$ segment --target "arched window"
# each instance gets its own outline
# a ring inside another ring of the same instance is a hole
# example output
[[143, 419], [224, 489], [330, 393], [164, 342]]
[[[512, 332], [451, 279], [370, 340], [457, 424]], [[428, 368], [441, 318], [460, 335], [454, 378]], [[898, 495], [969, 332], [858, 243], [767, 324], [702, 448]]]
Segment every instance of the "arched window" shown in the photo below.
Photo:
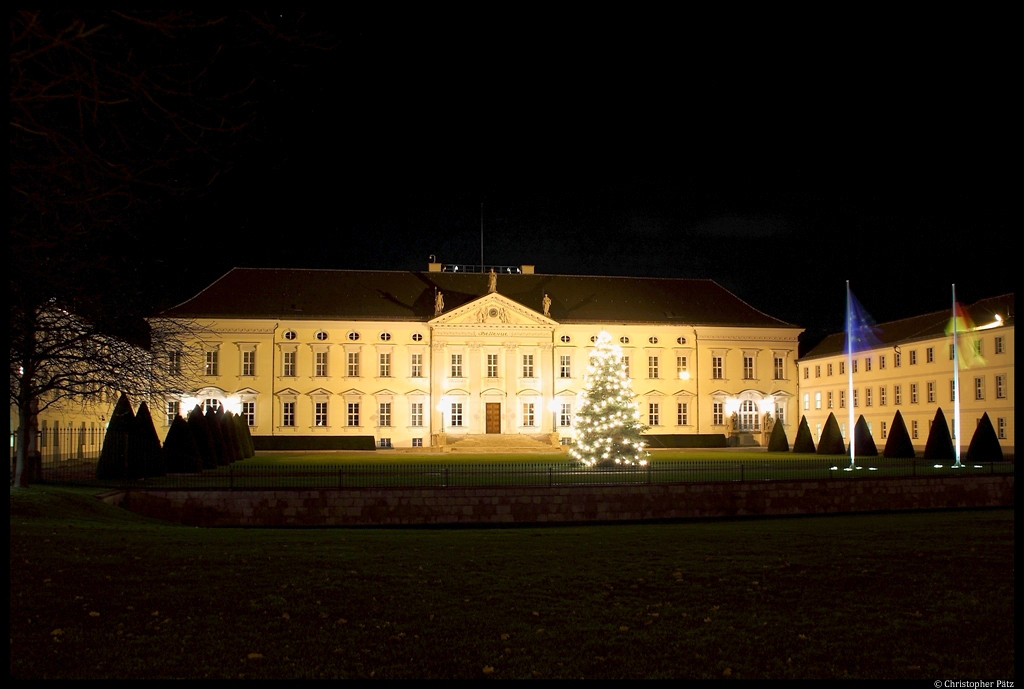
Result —
[[741, 403], [738, 417], [739, 425], [739, 430], [748, 431], [758, 431], [760, 427], [759, 422], [759, 417], [757, 408], [755, 404], [752, 400], [745, 400]]

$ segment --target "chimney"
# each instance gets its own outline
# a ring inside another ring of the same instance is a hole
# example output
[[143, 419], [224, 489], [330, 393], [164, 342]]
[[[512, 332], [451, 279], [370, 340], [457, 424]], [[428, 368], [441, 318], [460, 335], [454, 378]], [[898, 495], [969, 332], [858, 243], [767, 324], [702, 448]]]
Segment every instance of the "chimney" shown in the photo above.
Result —
[[521, 274], [527, 275], [530, 274], [534, 274], [535, 265], [521, 265]]

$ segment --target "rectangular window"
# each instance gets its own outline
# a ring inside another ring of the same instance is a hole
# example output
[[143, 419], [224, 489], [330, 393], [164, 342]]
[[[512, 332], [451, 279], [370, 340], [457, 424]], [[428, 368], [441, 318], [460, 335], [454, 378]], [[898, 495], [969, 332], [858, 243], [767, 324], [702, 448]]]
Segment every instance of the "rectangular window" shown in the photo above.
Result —
[[328, 355], [327, 352], [315, 352], [315, 376], [322, 377], [327, 376], [327, 359]]
[[785, 422], [785, 408], [783, 403], [777, 403], [776, 406], [776, 419], [777, 423], [784, 424]]
[[461, 378], [463, 373], [462, 368], [462, 361], [463, 357], [462, 354], [451, 354], [451, 378]]
[[571, 355], [560, 355], [560, 378], [571, 378]]
[[845, 408], [846, 403], [845, 396], [845, 390], [839, 390], [839, 408]]
[[879, 369], [883, 369], [883, 371], [886, 367], [886, 360], [885, 355], [879, 355]]
[[[723, 358], [718, 356], [712, 356], [712, 379], [723, 379]], [[805, 374], [807, 370], [805, 366]]]
[[328, 424], [328, 402], [315, 402], [314, 407], [314, 420], [315, 426], [326, 427]]
[[255, 351], [246, 351], [242, 353], [242, 376], [255, 376]]
[[653, 379], [659, 378], [659, 356], [648, 356], [649, 363], [649, 373], [648, 378]]
[[410, 367], [410, 377], [422, 377], [422, 354], [411, 354]]
[[868, 372], [872, 370], [872, 361], [871, 357], [866, 357], [865, 360], [865, 371]]
[[530, 354], [524, 354], [522, 362], [522, 378], [534, 378], [534, 355]]
[[348, 371], [347, 373], [348, 377], [359, 377], [359, 352], [349, 352], [347, 355], [347, 367]]
[[[723, 425], [723, 409], [724, 405], [723, 403], [715, 402], [713, 405], [713, 425]], [[806, 401], [806, 394], [805, 396], [805, 403]]]
[[379, 377], [390, 377], [390, 353], [383, 352], [379, 354]]
[[379, 421], [378, 425], [382, 427], [387, 427], [391, 426], [391, 403], [383, 402], [379, 404]]
[[821, 424], [816, 424], [816, 438], [819, 442], [820, 441], [821, 435]]
[[846, 362], [843, 361], [839, 362], [839, 375], [845, 375], [845, 363]]
[[974, 379], [975, 393], [975, 400], [984, 400], [984, 390], [983, 386], [984, 382], [984, 377], [977, 377]]
[[827, 391], [827, 409], [834, 409], [833, 399], [834, 401], [834, 393], [831, 391]]
[[461, 427], [463, 424], [463, 403], [451, 403], [451, 420], [450, 425], [454, 427]]
[[682, 426], [688, 425], [688, 403], [681, 403], [677, 403], [677, 425]]
[[294, 414], [295, 402], [284, 402], [283, 407], [282, 426], [290, 427], [295, 425], [295, 418]]
[[219, 405], [218, 401], [214, 398], [206, 398], [203, 402], [203, 410], [204, 414], [212, 409], [216, 410]]
[[865, 388], [865, 407], [872, 407], [872, 388]]
[[1001, 399], [1005, 398], [1005, 376], [1001, 375], [995, 375], [995, 394], [996, 398]]
[[206, 351], [205, 375], [210, 376], [215, 376], [219, 375], [218, 370], [218, 351]]
[[535, 424], [534, 403], [523, 403], [523, 426], [534, 426]]
[[418, 402], [416, 403], [411, 403], [410, 408], [410, 418], [412, 426], [423, 426], [423, 403]]
[[912, 424], [912, 439], [918, 439], [919, 435], [918, 430], [918, 421], [913, 419]]
[[995, 354], [1002, 354], [1004, 350], [1003, 345], [1003, 336], [998, 336], [993, 339], [995, 339]]
[[168, 370], [169, 374], [174, 375], [181, 373], [181, 352], [177, 351], [173, 352], [170, 352], [168, 356]]
[[282, 375], [286, 377], [295, 377], [296, 356], [296, 352], [283, 352], [283, 370]]
[[950, 378], [950, 401], [955, 403], [956, 399], [955, 380]]
[[829, 363], [828, 365], [827, 363], [827, 375], [832, 377], [833, 373], [833, 364]]
[[572, 407], [571, 403], [561, 403], [560, 422], [560, 426], [564, 427], [568, 427], [572, 425]]
[[998, 439], [1006, 439], [1006, 419], [1003, 417], [997, 417]]
[[859, 405], [859, 390], [857, 389], [853, 389], [853, 405], [856, 409]]
[[974, 354], [979, 357], [983, 355], [982, 348], [982, 339], [974, 340]]
[[754, 358], [745, 356], [743, 357], [744, 367], [744, 378], [749, 380], [754, 379]]
[[815, 365], [815, 378], [820, 378], [821, 374], [821, 369], [820, 365]]
[[176, 401], [168, 401], [166, 411], [167, 424], [168, 426], [172, 425], [174, 419], [178, 417], [180, 410], [180, 402]]
[[255, 402], [242, 402], [242, 415], [245, 420], [247, 425], [251, 427], [255, 425]]
[[887, 422], [882, 420], [881, 425], [881, 439], [884, 439], [883, 440], [887, 438]]
[[911, 350], [910, 353], [910, 365], [916, 365], [917, 361], [916, 350]]
[[803, 397], [803, 409], [805, 410], [809, 410], [810, 408], [810, 397], [809, 393], [805, 393]]
[[911, 397], [910, 402], [912, 404], [918, 404], [918, 391], [916, 383], [910, 383], [910, 393]]
[[774, 357], [774, 377], [776, 380], [780, 380], [784, 379], [784, 359], [781, 357]]
[[390, 449], [393, 447], [392, 443], [391, 438], [385, 438], [381, 437], [379, 441], [379, 448], [384, 449]]
[[630, 378], [630, 356], [623, 356], [622, 359], [625, 377]]
[[955, 351], [955, 345], [951, 343], [948, 347], [948, 358], [951, 362], [953, 360]]
[[412, 447], [423, 447], [423, 439], [421, 438], [413, 438], [412, 441]]
[[804, 379], [809, 379], [810, 375], [810, 370], [809, 366], [805, 366], [804, 371]]
[[880, 406], [886, 406], [887, 402], [887, 388], [884, 386], [879, 386], [879, 402]]
[[660, 421], [660, 403], [649, 403], [649, 426], [658, 426]]
[[894, 353], [894, 367], [901, 367], [901, 352], [897, 350]]
[[934, 359], [934, 352], [932, 347], [928, 347], [926, 350], [926, 363], [933, 363]]
[[935, 403], [935, 386], [934, 382], [926, 382], [927, 395], [928, 403]]
[[487, 365], [486, 376], [489, 378], [498, 378], [498, 354], [487, 354], [486, 359], [486, 367]]
[[900, 406], [902, 402], [901, 401], [901, 385], [894, 385], [894, 403], [896, 406]]
[[856, 374], [857, 372], [858, 374], [858, 360], [853, 358], [852, 363], [852, 372]]
[[347, 426], [352, 427], [356, 427], [360, 425], [359, 412], [359, 403], [347, 403]]
[[822, 400], [821, 396], [821, 392], [816, 392], [815, 395], [815, 409], [820, 411], [821, 407]]

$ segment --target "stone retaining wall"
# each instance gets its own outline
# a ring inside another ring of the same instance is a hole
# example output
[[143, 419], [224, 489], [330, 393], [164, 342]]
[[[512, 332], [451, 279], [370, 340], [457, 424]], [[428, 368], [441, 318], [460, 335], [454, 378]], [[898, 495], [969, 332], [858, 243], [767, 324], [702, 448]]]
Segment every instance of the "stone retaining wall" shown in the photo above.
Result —
[[120, 491], [103, 497], [109, 502], [120, 504], [137, 513], [189, 525], [216, 526], [329, 526], [579, 522], [837, 513], [1014, 505], [1013, 475], [972, 477], [835, 480], [805, 480], [788, 482], [660, 484], [629, 486], [496, 487], [462, 488], [219, 490]]

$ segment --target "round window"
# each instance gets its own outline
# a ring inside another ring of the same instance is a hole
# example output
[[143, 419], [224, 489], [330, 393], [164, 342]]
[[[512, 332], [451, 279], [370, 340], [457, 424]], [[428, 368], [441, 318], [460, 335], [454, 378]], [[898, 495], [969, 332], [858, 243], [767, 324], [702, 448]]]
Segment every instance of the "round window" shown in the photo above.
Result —
[[323, 331], [318, 331], [315, 336], [317, 340], [322, 341], [323, 341], [328, 339], [328, 335], [327, 333]]
[[498, 316], [498, 309], [494, 307], [491, 307], [488, 311], [488, 317], [494, 318]]
[[568, 343], [571, 341], [571, 337], [567, 335], [562, 335], [560, 339], [563, 343]]
[[422, 341], [423, 337], [421, 333], [414, 333], [412, 336], [412, 340], [416, 342]]
[[291, 330], [287, 330], [289, 331], [284, 332], [284, 338], [288, 340], [294, 340], [297, 336], [295, 332]]
[[653, 336], [649, 338], [649, 343], [652, 344], [657, 344], [659, 340], [658, 339], [657, 337], [653, 337]]
[[680, 337], [678, 338], [677, 338], [676, 342], [681, 345], [686, 344], [686, 338], [684, 337]]
[[391, 337], [390, 333], [384, 332], [383, 331], [380, 335], [380, 339], [383, 341], [388, 341], [392, 338]]
[[628, 344], [630, 340], [629, 339], [628, 337], [624, 336], [619, 338], [620, 343], [624, 344]]
[[591, 336], [590, 338], [590, 342], [592, 343], [596, 343], [597, 337], [598, 336]]
[[360, 336], [358, 332], [352, 332], [348, 333], [348, 339], [352, 341], [354, 341], [359, 340]]

